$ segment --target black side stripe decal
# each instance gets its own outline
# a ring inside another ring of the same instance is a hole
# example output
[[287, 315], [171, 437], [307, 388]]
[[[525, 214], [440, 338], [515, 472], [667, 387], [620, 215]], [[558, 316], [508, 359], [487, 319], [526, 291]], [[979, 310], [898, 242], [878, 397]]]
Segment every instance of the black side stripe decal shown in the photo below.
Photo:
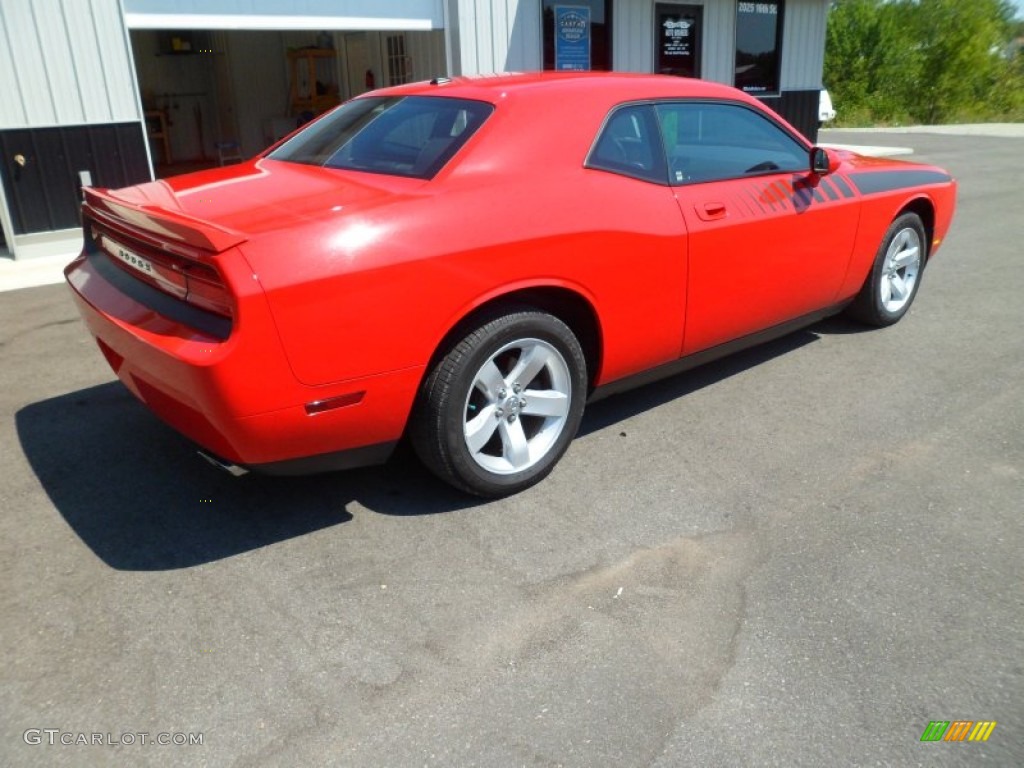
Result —
[[774, 197], [770, 193], [770, 187], [762, 187], [759, 191], [758, 199], [763, 205], [768, 206], [766, 210], [773, 213], [776, 212], [776, 205]]
[[854, 196], [854, 194], [847, 183], [845, 178], [840, 175], [834, 175], [831, 179], [836, 186], [846, 199]]
[[736, 196], [737, 201], [743, 205], [741, 207], [745, 209], [748, 217], [754, 217], [755, 213], [754, 209], [747, 196], [740, 192], [738, 192]]
[[781, 181], [777, 181], [769, 185], [765, 190], [765, 194], [771, 202], [772, 207], [778, 205], [783, 211], [786, 210], [785, 203], [786, 196], [784, 187]]
[[793, 184], [792, 201], [794, 209], [799, 212], [805, 210], [813, 202], [813, 192], [809, 185], [799, 183]]
[[748, 189], [743, 190], [747, 196], [754, 206], [763, 214], [765, 211], [763, 206], [760, 202], [757, 197], [753, 192]]
[[893, 191], [921, 185], [945, 183], [952, 181], [952, 177], [947, 174], [935, 171], [925, 170], [885, 171], [850, 173], [850, 179], [862, 194], [868, 194]]
[[753, 190], [747, 188], [742, 190], [742, 195], [750, 207], [753, 216], [757, 217], [763, 213], [763, 209], [756, 197]]
[[822, 179], [820, 186], [825, 192], [832, 201], [838, 200], [838, 195], [834, 188], [828, 179]]

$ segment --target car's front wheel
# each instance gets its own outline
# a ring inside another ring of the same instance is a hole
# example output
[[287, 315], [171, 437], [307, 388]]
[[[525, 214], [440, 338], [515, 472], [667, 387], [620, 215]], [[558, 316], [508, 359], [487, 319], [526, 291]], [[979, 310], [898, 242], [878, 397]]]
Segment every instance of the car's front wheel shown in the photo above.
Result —
[[925, 230], [920, 217], [914, 213], [905, 213], [895, 219], [884, 236], [871, 271], [862, 289], [849, 308], [849, 314], [858, 320], [874, 326], [888, 326], [898, 321], [909, 309], [917, 293], [927, 254]]
[[494, 497], [517, 493], [543, 479], [563, 455], [579, 427], [587, 389], [586, 361], [579, 342], [567, 324], [549, 314], [525, 308], [504, 313], [483, 322], [457, 342], [434, 366], [424, 381], [410, 427], [413, 446], [423, 463], [442, 479], [472, 494]]

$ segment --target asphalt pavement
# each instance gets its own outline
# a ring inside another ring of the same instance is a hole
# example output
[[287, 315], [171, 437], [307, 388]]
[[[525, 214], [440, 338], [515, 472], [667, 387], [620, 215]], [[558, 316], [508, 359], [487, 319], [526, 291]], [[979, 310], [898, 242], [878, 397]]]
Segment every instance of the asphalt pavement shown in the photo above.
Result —
[[[545, 483], [511, 499], [479, 503], [444, 487], [404, 455], [385, 467], [310, 478], [231, 478], [197, 459], [188, 443], [151, 417], [114, 379], [60, 284], [0, 293], [0, 652], [0, 765], [21, 766], [727, 766], [1024, 765], [1024, 284], [1020, 165], [1024, 141], [1016, 137], [875, 133], [871, 144], [913, 147], [915, 159], [943, 164], [961, 181], [958, 216], [907, 317], [891, 329], [868, 331], [838, 318], [685, 375], [592, 405], [567, 455]], [[933, 721], [997, 721], [986, 743], [921, 743], [924, 729]], [[862, 134], [829, 132], [834, 143], [864, 144]]]

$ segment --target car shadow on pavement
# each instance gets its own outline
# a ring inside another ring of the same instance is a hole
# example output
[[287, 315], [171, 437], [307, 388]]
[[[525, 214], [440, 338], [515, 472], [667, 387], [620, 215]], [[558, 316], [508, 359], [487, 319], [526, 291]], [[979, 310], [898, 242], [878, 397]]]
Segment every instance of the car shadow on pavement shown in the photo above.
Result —
[[755, 346], [633, 390], [614, 395], [605, 400], [600, 400], [588, 406], [579, 431], [581, 436], [612, 426], [616, 423], [711, 385], [818, 340], [825, 332], [822, 327], [826, 322], [846, 323], [829, 319], [804, 329], [798, 330], [778, 339]]
[[[82, 541], [105, 563], [116, 570], [149, 571], [180, 569], [212, 562], [348, 522], [352, 502], [373, 513], [394, 516], [419, 516], [465, 509], [487, 503], [454, 490], [431, 476], [402, 445], [387, 465], [336, 473], [301, 477], [231, 476], [199, 459], [194, 445], [158, 420], [116, 380], [31, 404], [16, 413], [16, 426], [24, 454], [54, 506]], [[832, 320], [589, 406], [579, 433], [589, 434], [717, 382], [817, 340], [823, 334], [853, 332], [844, 320]]]
[[342, 473], [302, 477], [231, 476], [198, 458], [194, 445], [155, 418], [117, 381], [30, 404], [16, 413], [16, 426], [23, 451], [51, 502], [82, 541], [106, 564], [117, 570], [152, 571], [186, 568], [226, 558], [347, 522], [353, 518], [347, 507], [354, 501], [378, 514], [423, 515], [473, 506], [477, 501], [448, 488], [402, 454], [388, 465]]
[[809, 329], [819, 334], [827, 336], [838, 335], [854, 335], [866, 333], [877, 333], [885, 330], [856, 321], [841, 314], [824, 319]]

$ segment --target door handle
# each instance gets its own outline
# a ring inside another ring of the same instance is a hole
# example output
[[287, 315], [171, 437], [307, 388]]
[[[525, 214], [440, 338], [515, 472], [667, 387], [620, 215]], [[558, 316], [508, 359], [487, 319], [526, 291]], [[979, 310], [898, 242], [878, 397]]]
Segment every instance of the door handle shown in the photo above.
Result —
[[725, 204], [721, 202], [706, 202], [695, 206], [695, 210], [700, 218], [705, 221], [710, 221], [720, 219], [726, 217], [727, 213], [727, 209]]

